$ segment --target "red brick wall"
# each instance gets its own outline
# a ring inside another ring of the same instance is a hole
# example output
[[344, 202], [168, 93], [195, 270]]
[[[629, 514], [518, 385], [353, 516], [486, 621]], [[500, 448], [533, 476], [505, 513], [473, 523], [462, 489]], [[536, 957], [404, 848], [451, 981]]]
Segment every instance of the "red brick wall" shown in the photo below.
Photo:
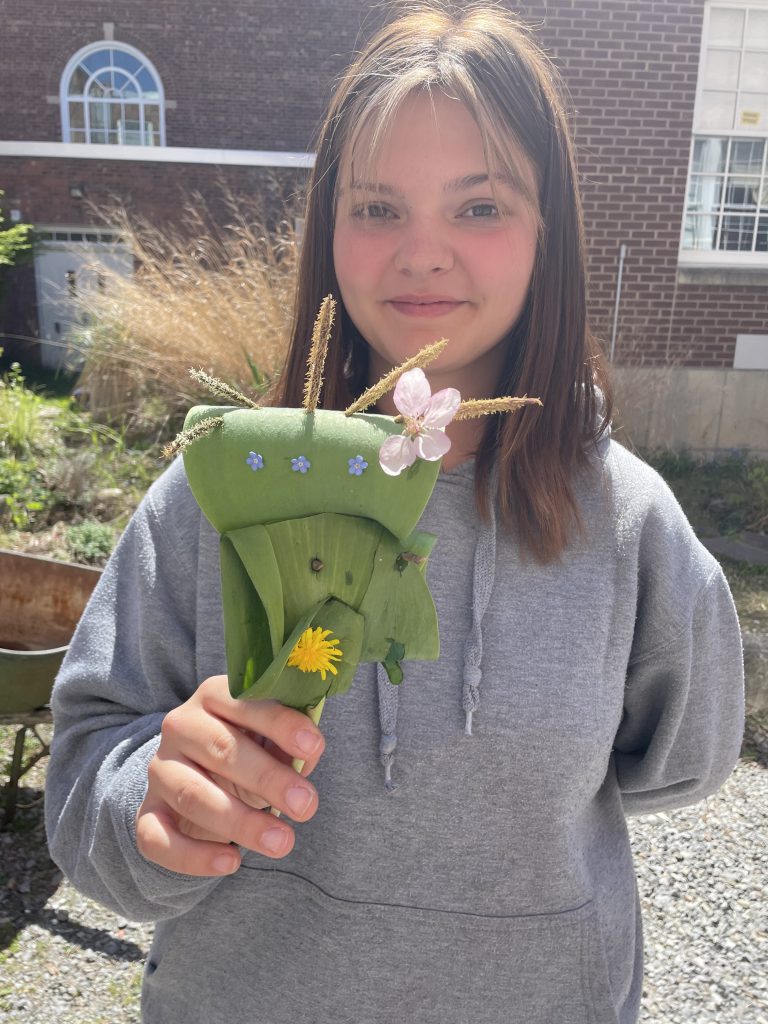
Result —
[[555, 58], [571, 92], [590, 254], [590, 308], [594, 326], [609, 345], [616, 292], [619, 245], [626, 243], [616, 358], [652, 364], [669, 360], [680, 365], [731, 366], [737, 333], [768, 333], [768, 257], [764, 282], [748, 285], [677, 284], [677, 259], [688, 165], [701, 40], [703, 0], [552, 0], [548, 3], [522, 3], [519, 10], [543, 25], [538, 34]]
[[135, 0], [121, 4], [96, 0], [33, 0], [6, 0], [3, 4], [0, 71], [0, 96], [15, 98], [0, 108], [0, 139], [62, 140], [59, 106], [45, 103], [46, 96], [58, 96], [61, 76], [70, 58], [84, 45], [103, 39], [103, 23], [113, 22], [115, 39], [138, 48], [153, 63], [162, 80], [166, 99], [176, 101], [177, 109], [166, 111], [167, 145], [241, 149], [308, 150], [335, 76], [345, 67], [363, 26], [373, 24], [366, 3], [348, 0], [221, 0], [213, 6], [181, 0]]
[[[762, 282], [718, 285], [678, 281], [677, 256], [687, 172], [704, 0], [542, 0], [508, 5], [537, 26], [537, 35], [557, 61], [570, 89], [583, 186], [590, 259], [590, 309], [595, 328], [610, 343], [619, 244], [629, 247], [624, 272], [617, 355], [619, 359], [730, 367], [737, 333], [768, 333], [768, 292]], [[221, 0], [215, 8], [176, 1], [133, 0], [118, 11], [107, 2], [35, 0], [33, 32], [27, 0], [7, 0], [2, 48], [11, 58], [0, 62], [0, 95], [19, 97], [0, 111], [0, 139], [60, 139], [59, 108], [45, 103], [45, 95], [57, 95], [60, 72], [77, 48], [101, 37], [103, 21], [115, 21], [115, 38], [135, 45], [157, 65], [168, 97], [178, 103], [167, 115], [168, 145], [289, 150], [308, 150], [335, 75], [345, 66], [355, 44], [380, 16], [359, 0], [296, 0]], [[113, 190], [126, 195], [134, 206], [162, 220], [175, 218], [182, 188], [195, 187], [208, 192], [214, 168], [158, 164], [111, 164], [88, 161], [56, 162], [0, 161], [0, 184], [11, 198], [24, 199], [24, 215], [48, 222], [89, 223], [67, 197], [69, 183], [85, 181], [88, 197], [97, 200]], [[225, 176], [236, 188], [259, 189], [264, 179], [260, 171], [232, 170]]]

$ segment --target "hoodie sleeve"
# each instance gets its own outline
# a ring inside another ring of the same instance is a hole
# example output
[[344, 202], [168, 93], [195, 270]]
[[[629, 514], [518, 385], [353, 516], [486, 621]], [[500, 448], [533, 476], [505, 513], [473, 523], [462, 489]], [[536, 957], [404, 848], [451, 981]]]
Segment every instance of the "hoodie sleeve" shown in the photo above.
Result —
[[635, 634], [626, 677], [623, 713], [614, 742], [615, 765], [625, 811], [632, 815], [694, 804], [717, 790], [729, 775], [739, 756], [744, 724], [744, 687], [741, 636], [732, 596], [720, 565], [699, 542], [672, 495], [659, 479], [661, 500], [643, 525], [638, 568], [639, 589]]
[[182, 914], [209, 893], [219, 881], [172, 873], [142, 858], [135, 843], [135, 816], [146, 790], [147, 766], [158, 746], [161, 723], [166, 712], [186, 699], [196, 687], [195, 628], [197, 596], [197, 556], [201, 517], [178, 462], [153, 485], [133, 517], [104, 572], [77, 629], [53, 691], [54, 734], [46, 784], [46, 823], [51, 856], [80, 891], [133, 920], [153, 920]]

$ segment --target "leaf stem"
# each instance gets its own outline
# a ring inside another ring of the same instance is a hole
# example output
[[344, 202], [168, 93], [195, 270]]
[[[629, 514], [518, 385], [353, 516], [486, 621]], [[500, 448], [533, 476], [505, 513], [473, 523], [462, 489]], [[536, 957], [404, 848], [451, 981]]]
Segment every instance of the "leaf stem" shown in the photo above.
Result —
[[[324, 695], [316, 705], [304, 708], [302, 713], [306, 714], [315, 725], [319, 724], [326, 699]], [[295, 771], [300, 774], [306, 762], [304, 759], [294, 758], [292, 761], [292, 766]], [[277, 809], [271, 806], [270, 811], [272, 815], [279, 818], [282, 813]]]

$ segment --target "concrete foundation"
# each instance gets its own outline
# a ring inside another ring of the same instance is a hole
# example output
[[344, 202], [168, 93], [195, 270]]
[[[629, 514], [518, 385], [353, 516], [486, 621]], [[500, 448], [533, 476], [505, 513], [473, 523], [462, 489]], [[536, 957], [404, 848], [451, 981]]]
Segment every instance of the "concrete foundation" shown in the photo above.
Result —
[[643, 449], [666, 448], [711, 454], [744, 449], [759, 457], [768, 458], [768, 370], [701, 369], [674, 367], [614, 367], [616, 395], [616, 412], [614, 418], [617, 436], [622, 441]]

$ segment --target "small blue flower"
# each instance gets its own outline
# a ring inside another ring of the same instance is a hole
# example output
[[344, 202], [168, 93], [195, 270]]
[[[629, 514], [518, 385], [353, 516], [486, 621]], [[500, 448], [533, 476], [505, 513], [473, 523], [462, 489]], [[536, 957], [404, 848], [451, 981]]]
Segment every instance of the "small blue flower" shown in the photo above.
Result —
[[251, 451], [246, 461], [253, 471], [256, 471], [262, 469], [264, 464], [262, 455]]
[[300, 472], [305, 475], [311, 466], [310, 461], [304, 456], [303, 455], [291, 459], [292, 470], [296, 472]]
[[368, 468], [368, 464], [361, 455], [358, 455], [348, 460], [348, 471], [350, 475], [360, 476]]

